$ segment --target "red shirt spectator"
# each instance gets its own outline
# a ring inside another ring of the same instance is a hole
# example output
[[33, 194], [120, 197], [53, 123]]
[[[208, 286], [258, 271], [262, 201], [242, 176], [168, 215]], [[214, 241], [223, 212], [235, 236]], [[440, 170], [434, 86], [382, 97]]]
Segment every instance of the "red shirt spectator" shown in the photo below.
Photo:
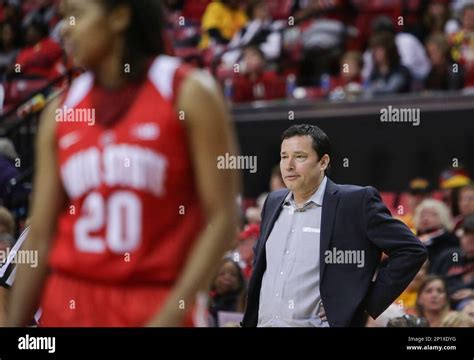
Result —
[[241, 71], [235, 74], [233, 78], [233, 88], [234, 90], [232, 98], [233, 102], [246, 102], [258, 100], [268, 100], [280, 98], [284, 98], [286, 94], [285, 83], [284, 79], [280, 77], [273, 71], [265, 71], [265, 59], [261, 49], [251, 46], [244, 49], [243, 54], [243, 59], [240, 67]]
[[20, 51], [16, 60], [16, 63], [20, 65], [21, 74], [26, 75], [37, 75], [43, 77], [52, 77], [52, 69], [55, 64], [61, 57], [62, 51], [59, 45], [49, 38], [45, 38], [34, 45], [25, 48]]

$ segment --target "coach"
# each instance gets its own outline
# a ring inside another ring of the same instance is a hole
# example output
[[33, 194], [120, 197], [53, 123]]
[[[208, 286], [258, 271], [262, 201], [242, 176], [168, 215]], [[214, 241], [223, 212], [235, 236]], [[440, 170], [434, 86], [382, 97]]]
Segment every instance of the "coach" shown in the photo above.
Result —
[[[398, 296], [405, 289], [424, 262], [427, 256], [425, 247], [404, 224], [392, 218], [375, 188], [335, 184], [326, 175], [330, 160], [330, 144], [328, 136], [317, 126], [307, 125], [293, 125], [282, 134], [280, 169], [287, 189], [275, 191], [268, 196], [262, 211], [261, 234], [255, 247], [254, 270], [249, 285], [246, 312], [242, 323], [243, 327], [284, 327], [288, 326], [319, 327], [363, 326], [368, 313], [373, 318], [378, 317]], [[388, 255], [388, 260], [381, 265], [382, 252]]]

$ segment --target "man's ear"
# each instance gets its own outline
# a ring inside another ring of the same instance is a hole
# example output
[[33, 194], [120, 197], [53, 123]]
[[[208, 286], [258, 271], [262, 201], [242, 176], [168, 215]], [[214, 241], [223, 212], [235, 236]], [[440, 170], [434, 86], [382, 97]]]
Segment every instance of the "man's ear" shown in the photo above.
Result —
[[115, 8], [109, 16], [109, 24], [112, 32], [117, 33], [121, 33], [125, 31], [130, 25], [131, 21], [131, 16], [132, 16], [130, 8], [126, 6], [119, 6]]
[[322, 170], [326, 170], [328, 167], [330, 162], [330, 158], [328, 154], [325, 154], [321, 159], [320, 161]]

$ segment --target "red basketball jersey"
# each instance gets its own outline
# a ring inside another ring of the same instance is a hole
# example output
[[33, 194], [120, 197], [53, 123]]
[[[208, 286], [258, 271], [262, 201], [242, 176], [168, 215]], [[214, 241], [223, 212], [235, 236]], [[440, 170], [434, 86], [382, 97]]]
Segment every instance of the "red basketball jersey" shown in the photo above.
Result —
[[96, 115], [92, 98], [96, 87], [92, 73], [85, 73], [74, 81], [58, 113], [56, 138], [60, 178], [69, 200], [68, 206], [60, 215], [49, 261], [52, 270], [82, 279], [113, 284], [153, 284], [170, 285], [175, 281], [202, 226], [203, 218], [202, 209], [198, 197], [189, 149], [184, 116], [180, 117], [174, 105], [176, 82], [182, 68], [178, 59], [161, 54], [151, 63], [146, 78], [137, 87], [134, 99], [120, 116], [120, 120], [108, 126], [102, 125]]

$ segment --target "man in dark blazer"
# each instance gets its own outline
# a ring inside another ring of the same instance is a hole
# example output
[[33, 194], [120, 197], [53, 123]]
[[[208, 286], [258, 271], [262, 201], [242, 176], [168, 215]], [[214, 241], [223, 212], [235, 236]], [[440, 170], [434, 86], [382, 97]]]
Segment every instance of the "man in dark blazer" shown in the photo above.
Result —
[[[254, 250], [254, 269], [249, 284], [247, 304], [242, 327], [278, 327], [282, 326], [329, 327], [364, 326], [367, 314], [376, 319], [405, 289], [427, 258], [426, 248], [403, 223], [392, 217], [374, 188], [335, 184], [325, 175], [330, 159], [330, 143], [328, 137], [320, 128], [310, 125], [294, 125], [285, 131], [282, 136], [280, 169], [287, 189], [272, 192], [267, 198], [262, 211], [261, 233]], [[381, 264], [382, 252], [388, 255], [388, 260]]]

